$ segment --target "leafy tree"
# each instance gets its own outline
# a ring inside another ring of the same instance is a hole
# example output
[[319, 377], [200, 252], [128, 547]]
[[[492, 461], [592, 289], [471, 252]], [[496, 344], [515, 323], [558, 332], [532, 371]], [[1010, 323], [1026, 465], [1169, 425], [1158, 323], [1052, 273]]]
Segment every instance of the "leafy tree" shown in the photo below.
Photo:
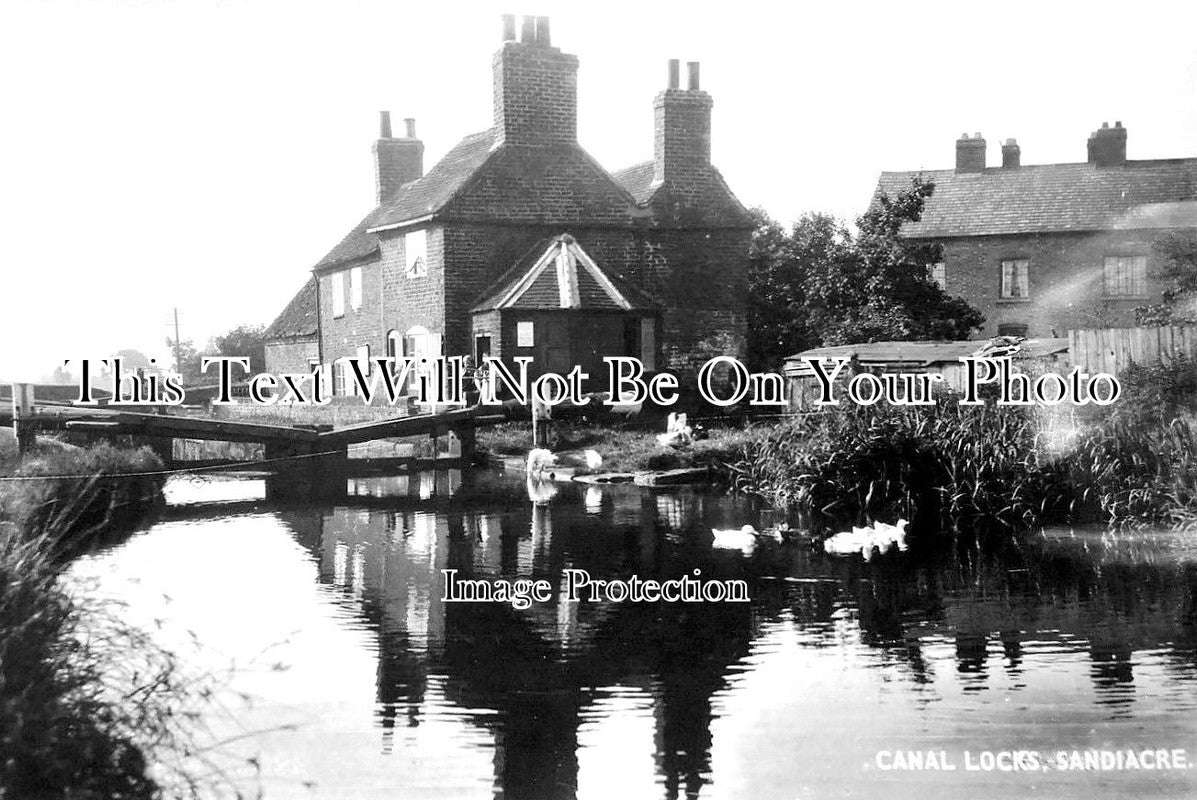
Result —
[[242, 324], [220, 336], [213, 337], [209, 348], [219, 355], [248, 357], [250, 361], [250, 374], [256, 374], [265, 371], [265, 346], [264, 339], [265, 325], [246, 325]]
[[1154, 242], [1152, 247], [1160, 257], [1161, 265], [1159, 277], [1163, 286], [1161, 303], [1135, 308], [1137, 324], [1155, 326], [1192, 324], [1197, 322], [1197, 232], [1186, 230], [1170, 232]]
[[[178, 348], [178, 357], [173, 369], [181, 376], [184, 385], [202, 385], [206, 383], [215, 383], [217, 379], [214, 375], [204, 375], [200, 370], [200, 354], [191, 339], [181, 339]], [[173, 357], [175, 353], [175, 341], [168, 337], [165, 342]]]
[[802, 216], [787, 237], [778, 224], [759, 211], [749, 267], [750, 309], [749, 359], [758, 367], [777, 367], [783, 357], [814, 346], [894, 340], [965, 339], [984, 322], [982, 314], [961, 298], [948, 296], [929, 278], [929, 267], [942, 258], [940, 245], [900, 238], [902, 224], [920, 219], [926, 200], [934, 190], [934, 184], [916, 179], [909, 190], [892, 197], [883, 193], [857, 223], [858, 231], [854, 237], [838, 219], [818, 213]]

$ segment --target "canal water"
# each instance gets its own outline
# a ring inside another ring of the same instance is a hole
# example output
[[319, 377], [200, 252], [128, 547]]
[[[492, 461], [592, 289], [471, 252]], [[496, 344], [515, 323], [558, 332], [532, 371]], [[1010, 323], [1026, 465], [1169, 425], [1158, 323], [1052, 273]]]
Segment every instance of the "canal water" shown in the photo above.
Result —
[[[267, 798], [829, 798], [1192, 797], [1197, 794], [1197, 643], [1197, 537], [1167, 533], [1107, 534], [1075, 530], [1045, 531], [987, 548], [946, 544], [870, 560], [827, 556], [802, 544], [767, 544], [750, 553], [713, 549], [711, 529], [770, 522], [753, 503], [712, 493], [560, 484], [534, 487], [497, 473], [445, 471], [347, 481], [345, 497], [327, 505], [270, 505], [263, 479], [174, 478], [164, 518], [122, 543], [77, 562], [71, 577], [90, 590], [127, 603], [127, 619], [151, 632], [218, 689], [203, 717], [232, 781]], [[502, 603], [444, 604], [442, 569], [474, 577], [545, 578], [558, 588], [567, 567], [605, 578], [704, 576], [748, 581], [751, 603], [565, 603], [558, 594], [523, 611]]]

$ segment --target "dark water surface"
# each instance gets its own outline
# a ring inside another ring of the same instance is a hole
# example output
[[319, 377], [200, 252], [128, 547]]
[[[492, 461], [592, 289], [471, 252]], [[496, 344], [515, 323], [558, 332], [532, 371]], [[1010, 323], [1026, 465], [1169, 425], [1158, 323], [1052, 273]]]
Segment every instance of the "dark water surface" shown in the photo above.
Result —
[[[447, 472], [351, 481], [347, 498], [334, 506], [278, 507], [265, 504], [262, 480], [182, 479], [171, 482], [167, 518], [121, 545], [78, 562], [73, 575], [130, 604], [129, 614], [202, 669], [230, 675], [208, 723], [238, 753], [258, 756], [262, 773], [244, 779], [271, 797], [563, 798], [1104, 797], [1197, 797], [1197, 769], [1070, 769], [1073, 750], [1152, 751], [1140, 766], [1197, 758], [1197, 537], [1169, 533], [1122, 535], [1054, 530], [985, 553], [966, 546], [873, 559], [831, 558], [801, 545], [765, 545], [752, 554], [712, 549], [710, 529], [760, 522], [761, 512], [747, 501], [687, 490], [659, 493], [628, 487], [554, 486], [532, 502], [522, 477]], [[559, 587], [566, 567], [584, 568], [597, 577], [675, 577], [691, 571], [749, 581], [751, 604], [574, 604], [554, 599], [521, 612], [506, 604], [443, 604], [441, 569], [488, 577], [545, 577]], [[956, 769], [881, 769], [919, 763]]]

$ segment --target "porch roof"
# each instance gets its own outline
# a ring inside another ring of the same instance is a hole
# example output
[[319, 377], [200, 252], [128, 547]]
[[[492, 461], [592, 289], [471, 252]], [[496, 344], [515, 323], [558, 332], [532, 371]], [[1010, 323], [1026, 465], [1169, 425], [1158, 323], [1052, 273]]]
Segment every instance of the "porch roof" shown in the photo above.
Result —
[[500, 309], [629, 311], [656, 308], [651, 299], [607, 273], [591, 258], [571, 235], [563, 234], [548, 240], [541, 241], [494, 285], [484, 293], [484, 298], [472, 308], [474, 313]]

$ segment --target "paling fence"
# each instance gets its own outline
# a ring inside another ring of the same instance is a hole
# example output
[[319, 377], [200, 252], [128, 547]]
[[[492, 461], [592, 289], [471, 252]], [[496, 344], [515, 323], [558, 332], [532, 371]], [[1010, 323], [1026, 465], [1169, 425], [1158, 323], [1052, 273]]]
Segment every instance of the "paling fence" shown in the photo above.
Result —
[[1178, 358], [1197, 359], [1197, 326], [1165, 326], [1156, 327], [1112, 328], [1072, 330], [1068, 331], [1069, 347], [1068, 358], [1071, 364], [1091, 374], [1101, 372], [1118, 375], [1132, 363], [1147, 366], [1157, 363], [1168, 363]]

